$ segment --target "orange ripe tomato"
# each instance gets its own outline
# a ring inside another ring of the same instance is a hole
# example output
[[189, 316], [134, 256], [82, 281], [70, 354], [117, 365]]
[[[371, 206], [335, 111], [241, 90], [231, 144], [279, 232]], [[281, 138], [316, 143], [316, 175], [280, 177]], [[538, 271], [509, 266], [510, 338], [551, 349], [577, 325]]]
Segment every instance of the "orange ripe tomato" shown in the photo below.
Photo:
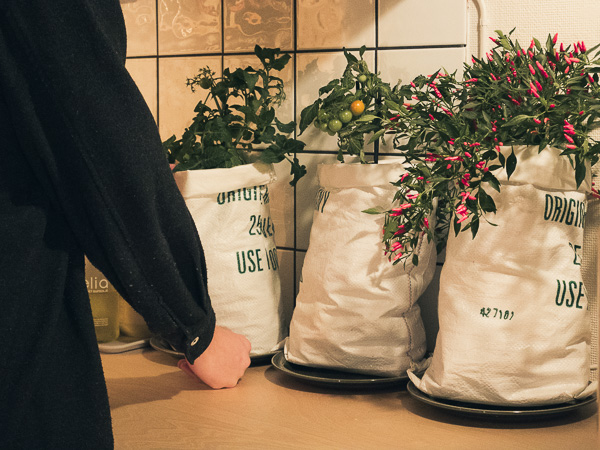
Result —
[[360, 100], [356, 100], [352, 102], [350, 106], [350, 110], [354, 116], [358, 116], [360, 115], [364, 112], [365, 108], [364, 102]]

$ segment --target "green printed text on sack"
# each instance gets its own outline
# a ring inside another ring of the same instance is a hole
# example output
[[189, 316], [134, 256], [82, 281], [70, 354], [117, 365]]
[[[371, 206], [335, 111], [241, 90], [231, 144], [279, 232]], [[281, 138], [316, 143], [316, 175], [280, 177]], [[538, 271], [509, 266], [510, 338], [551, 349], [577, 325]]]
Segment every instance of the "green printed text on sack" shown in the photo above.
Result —
[[557, 279], [557, 290], [555, 302], [557, 306], [565, 306], [569, 308], [575, 307], [577, 309], [582, 309], [581, 300], [585, 295], [585, 290], [583, 282], [562, 280]]
[[269, 204], [269, 195], [267, 186], [253, 186], [255, 187], [241, 188], [236, 190], [219, 193], [217, 196], [217, 204], [222, 205], [228, 203], [239, 201], [259, 201], [263, 204]]
[[586, 211], [585, 203], [571, 198], [561, 197], [556, 195], [546, 194], [545, 197], [545, 202], [544, 219], [548, 221], [552, 221], [583, 228]]
[[266, 237], [270, 237], [274, 235], [274, 225], [272, 222], [270, 217], [263, 217], [260, 215], [250, 215], [250, 222], [249, 235], [255, 236], [256, 235], [260, 235]]
[[276, 248], [264, 249], [257, 248], [259, 249], [252, 249], [237, 251], [236, 253], [238, 272], [241, 274], [260, 272], [266, 270], [270, 270], [277, 271], [279, 267]]
[[330, 194], [330, 192], [322, 188], [320, 188], [317, 193], [316, 195], [314, 209], [319, 212], [322, 213]]

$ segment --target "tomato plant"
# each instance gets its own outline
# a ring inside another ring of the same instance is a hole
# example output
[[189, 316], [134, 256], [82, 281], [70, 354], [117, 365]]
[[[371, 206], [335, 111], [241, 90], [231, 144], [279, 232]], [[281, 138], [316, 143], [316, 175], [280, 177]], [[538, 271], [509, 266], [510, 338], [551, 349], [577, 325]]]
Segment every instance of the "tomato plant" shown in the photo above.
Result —
[[359, 58], [344, 50], [347, 64], [342, 76], [330, 81], [318, 91], [319, 97], [310, 105], [301, 111], [300, 127], [300, 135], [311, 123], [316, 122], [316, 127], [332, 135], [337, 135], [338, 145], [338, 160], [343, 162], [343, 153], [358, 156], [362, 163], [366, 163], [364, 150], [365, 142], [365, 136], [371, 135], [370, 143], [383, 139], [382, 119], [388, 119], [397, 113], [398, 105], [400, 98], [397, 91], [398, 87], [391, 88], [389, 84], [383, 81], [377, 74], [370, 71], [366, 62], [363, 58], [366, 49], [363, 45], [359, 52]]
[[[232, 167], [250, 162], [249, 153], [255, 150], [257, 143], [264, 146], [259, 150], [260, 160], [269, 163], [275, 163], [286, 159], [290, 162], [293, 179], [290, 184], [294, 185], [306, 172], [305, 166], [300, 165], [295, 153], [302, 151], [305, 144], [299, 140], [288, 137], [295, 129], [295, 122], [283, 123], [277, 119], [275, 109], [285, 98], [283, 82], [275, 73], [283, 69], [290, 59], [290, 54], [280, 54], [278, 49], [262, 48], [256, 44], [255, 53], [262, 64], [261, 68], [248, 67], [244, 69], [238, 68], [232, 71], [228, 68], [224, 69], [221, 77], [215, 77], [215, 73], [208, 67], [201, 69], [196, 77], [186, 80], [193, 93], [197, 86], [208, 91], [206, 98], [198, 103], [195, 110], [196, 115], [190, 125], [178, 140], [174, 135], [163, 143], [169, 163], [176, 164], [174, 171]], [[320, 130], [327, 129], [327, 122], [324, 129], [321, 125]]]

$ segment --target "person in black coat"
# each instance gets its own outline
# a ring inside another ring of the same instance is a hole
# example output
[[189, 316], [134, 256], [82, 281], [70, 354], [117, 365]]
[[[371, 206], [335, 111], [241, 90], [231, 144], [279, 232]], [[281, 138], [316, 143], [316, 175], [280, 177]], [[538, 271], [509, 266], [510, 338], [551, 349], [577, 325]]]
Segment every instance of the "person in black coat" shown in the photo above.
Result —
[[160, 335], [185, 354], [188, 369], [213, 388], [235, 386], [249, 364], [250, 344], [245, 338], [215, 325], [215, 317], [207, 290], [204, 254], [194, 223], [177, 188], [164, 155], [157, 127], [142, 97], [125, 68], [126, 34], [119, 0], [1, 0], [0, 5], [0, 448], [51, 448], [72, 449], [113, 448], [109, 405], [85, 282], [84, 255], [105, 274], [122, 296], [145, 318], [152, 332]]

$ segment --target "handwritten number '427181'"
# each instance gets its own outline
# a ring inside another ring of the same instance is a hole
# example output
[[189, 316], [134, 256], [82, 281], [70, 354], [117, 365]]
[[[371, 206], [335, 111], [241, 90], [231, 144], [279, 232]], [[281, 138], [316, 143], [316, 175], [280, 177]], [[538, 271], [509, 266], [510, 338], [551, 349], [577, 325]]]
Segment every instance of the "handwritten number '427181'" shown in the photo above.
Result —
[[503, 310], [496, 308], [482, 307], [480, 311], [480, 315], [485, 318], [497, 318], [501, 320], [512, 320], [515, 311]]

